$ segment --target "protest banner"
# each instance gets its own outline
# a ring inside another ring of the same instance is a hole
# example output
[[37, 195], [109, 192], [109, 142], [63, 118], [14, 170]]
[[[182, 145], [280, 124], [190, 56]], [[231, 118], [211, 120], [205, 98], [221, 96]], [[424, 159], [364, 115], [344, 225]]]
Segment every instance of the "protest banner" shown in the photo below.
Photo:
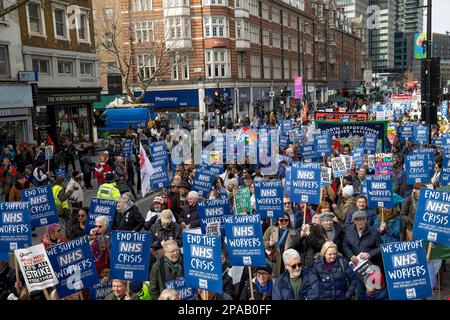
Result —
[[279, 143], [280, 150], [284, 150], [288, 147], [289, 141], [289, 136], [287, 135], [282, 134], [280, 130]]
[[378, 175], [388, 175], [392, 176], [393, 174], [393, 157], [392, 153], [376, 153], [375, 156], [375, 174]]
[[122, 139], [122, 156], [127, 158], [132, 156], [132, 143], [130, 139]]
[[50, 145], [45, 147], [45, 160], [48, 161], [52, 159], [53, 159], [54, 155], [53, 148], [54, 147]]
[[203, 197], [207, 198], [213, 187], [216, 176], [216, 174], [212, 173], [210, 169], [208, 167], [204, 167], [204, 169], [197, 169], [195, 173], [194, 181], [192, 186], [192, 190], [198, 192], [201, 197]]
[[237, 158], [236, 141], [236, 135], [235, 130], [231, 129], [227, 130], [225, 135], [226, 145], [226, 152], [225, 159], [226, 163], [235, 163]]
[[396, 123], [389, 123], [388, 126], [387, 132], [387, 136], [388, 140], [391, 145], [394, 144], [394, 143], [397, 138], [397, 130], [398, 124]]
[[345, 163], [345, 159], [341, 157], [336, 157], [331, 159], [332, 164], [333, 174], [334, 178], [344, 177], [347, 173], [347, 168]]
[[236, 187], [233, 189], [234, 201], [235, 214], [251, 213], [252, 209], [251, 204], [251, 197], [249, 188], [245, 186], [240, 186], [242, 187]]
[[292, 167], [291, 176], [291, 194], [290, 192], [291, 201], [295, 203], [300, 203], [319, 204], [320, 200], [321, 169], [321, 163], [307, 163], [295, 162]]
[[449, 156], [450, 158], [450, 135], [448, 134], [442, 137], [443, 152], [444, 150], [443, 154]]
[[412, 235], [414, 239], [425, 239], [434, 243], [450, 246], [450, 193], [445, 191], [437, 190], [433, 190], [425, 188], [421, 188], [415, 216]]
[[347, 172], [351, 170], [352, 157], [348, 155], [341, 155], [340, 157], [344, 159], [344, 162]]
[[428, 126], [416, 125], [418, 126], [414, 126], [414, 141], [418, 144], [420, 145], [429, 144], [429, 133], [430, 127]]
[[12, 252], [20, 248], [24, 248], [26, 245], [31, 246], [32, 242], [31, 229], [31, 217], [29, 207], [30, 207], [29, 202], [0, 202], [0, 213], [1, 217], [0, 226], [0, 252]]
[[370, 171], [375, 171], [375, 155], [370, 155], [368, 156], [367, 157], [368, 163], [368, 167]]
[[327, 121], [334, 122], [339, 122], [343, 119], [341, 118], [346, 118], [351, 122], [360, 122], [367, 121], [368, 119], [368, 113], [358, 112], [324, 112], [316, 111], [315, 114], [315, 120]]
[[150, 158], [151, 162], [154, 162], [163, 161], [168, 164], [168, 155], [167, 148], [165, 140], [154, 142], [149, 142]]
[[369, 155], [373, 155], [376, 153], [377, 147], [377, 136], [374, 134], [369, 133], [365, 133], [363, 142], [364, 154]]
[[222, 225], [221, 221], [213, 221], [207, 223], [205, 229], [205, 235], [210, 236], [220, 237], [224, 232], [224, 230], [222, 233], [221, 229], [223, 225]]
[[316, 156], [320, 156], [323, 157], [331, 155], [332, 151], [332, 140], [330, 134], [322, 134], [314, 137], [315, 150]]
[[391, 300], [405, 300], [426, 298], [433, 295], [429, 275], [425, 250], [425, 245], [423, 240], [412, 240], [414, 241], [389, 243], [381, 245], [381, 251], [386, 278], [389, 296]]
[[256, 213], [260, 214], [262, 219], [269, 218], [275, 218], [282, 217], [284, 214], [282, 196], [283, 198], [282, 185], [281, 181], [262, 181], [260, 182], [254, 182], [255, 195], [256, 205]]
[[393, 187], [392, 176], [388, 175], [366, 175], [366, 182], [368, 202], [368, 208], [377, 208], [379, 207], [384, 208], [391, 208], [394, 206], [393, 199]]
[[414, 124], [402, 124], [400, 128], [400, 141], [409, 141], [413, 140], [414, 136], [415, 129], [413, 128], [415, 127]]
[[199, 214], [200, 222], [201, 229], [203, 234], [206, 234], [208, 222], [209, 223], [218, 221], [221, 222], [221, 234], [223, 234], [224, 230], [222, 216], [231, 214], [231, 209], [229, 199], [204, 200], [197, 202], [198, 214]]
[[168, 176], [166, 163], [164, 161], [160, 160], [161, 161], [152, 162], [151, 164], [154, 170], [154, 172], [150, 179], [151, 185], [151, 189], [156, 190], [163, 188], [167, 188], [171, 185], [170, 184], [169, 176]]
[[43, 244], [37, 244], [37, 245], [22, 249], [18, 249], [14, 251], [16, 258], [24, 279], [28, 292], [39, 290], [44, 290], [47, 288], [52, 287], [58, 284], [58, 280], [50, 262]]
[[321, 182], [320, 187], [322, 188], [330, 186], [332, 182], [332, 169], [327, 167], [321, 167]]
[[430, 182], [430, 180], [432, 173], [432, 167], [430, 168], [428, 164], [430, 158], [429, 154], [413, 154], [411, 155], [406, 155], [405, 160], [405, 165], [406, 177], [407, 185], [413, 185], [416, 183], [426, 183]]
[[112, 223], [113, 223], [116, 211], [117, 202], [113, 200], [97, 198], [92, 198], [90, 204], [87, 223], [85, 229], [85, 234], [89, 234], [90, 230], [95, 227], [95, 219], [100, 216], [107, 216], [109, 220], [108, 229], [110, 231], [112, 227]]
[[259, 132], [259, 137], [257, 147], [258, 145], [258, 166], [264, 168], [271, 167], [272, 165], [273, 158], [277, 153], [276, 147], [278, 143], [277, 141], [278, 135], [278, 131], [274, 130], [260, 129]]
[[265, 266], [266, 262], [262, 237], [261, 217], [257, 214], [255, 215], [230, 215], [223, 218], [225, 226], [225, 230], [227, 239], [226, 243], [228, 250], [230, 264], [233, 266]]
[[365, 282], [370, 272], [374, 271], [374, 266], [370, 260], [366, 259], [361, 259], [359, 254], [357, 257], [358, 261], [358, 265], [354, 265], [350, 260], [349, 264], [353, 271], [359, 279], [363, 282]]
[[43, 226], [59, 222], [59, 218], [52, 190], [50, 185], [43, 186], [34, 188], [21, 190], [22, 201], [28, 202], [30, 203], [31, 223], [32, 228]]
[[165, 284], [166, 288], [175, 290], [177, 291], [179, 296], [179, 300], [191, 300], [194, 296], [194, 291], [192, 287], [187, 286], [185, 279], [181, 277], [175, 280], [169, 281], [168, 280]]
[[284, 187], [284, 194], [289, 195], [291, 194], [292, 185], [291, 181], [291, 175], [292, 169], [290, 166], [285, 168], [285, 172]]
[[432, 169], [430, 170], [434, 170], [434, 163], [435, 165], [434, 157], [436, 150], [432, 148], [415, 148], [417, 149], [413, 149], [412, 154], [428, 154], [428, 166]]
[[99, 280], [96, 269], [95, 261], [90, 248], [88, 236], [82, 236], [74, 239], [68, 242], [57, 244], [46, 249], [47, 254], [54, 270], [59, 284], [55, 287], [60, 298], [67, 296], [98, 283]]
[[149, 274], [150, 256], [150, 252], [152, 233], [146, 232], [112, 231], [111, 236], [111, 245], [110, 278], [115, 279], [130, 280], [147, 281]]
[[54, 173], [55, 177], [62, 176], [65, 178], [65, 181], [68, 181], [69, 179], [68, 173], [66, 172], [65, 168], [56, 168], [55, 170], [54, 168]]
[[293, 124], [291, 119], [287, 119], [289, 120], [284, 120], [280, 121], [280, 128], [283, 133], [287, 133], [291, 130], [293, 129]]
[[394, 112], [394, 120], [401, 120], [403, 115], [402, 116], [402, 112], [401, 109], [395, 109]]
[[357, 168], [361, 168], [364, 164], [364, 149], [362, 148], [354, 148], [352, 151], [353, 162], [355, 163], [356, 167]]
[[302, 158], [303, 158], [305, 162], [310, 162], [314, 161], [314, 159], [318, 157], [318, 155], [315, 149], [316, 146], [314, 142], [304, 142], [301, 146], [300, 150]]
[[222, 273], [221, 250], [221, 237], [212, 237], [200, 235], [188, 232], [183, 232], [183, 255], [184, 277], [186, 283], [189, 287], [215, 292], [221, 294], [222, 292]]
[[450, 185], [450, 156], [444, 154], [443, 161], [440, 173], [440, 178], [439, 182], [442, 187]]
[[112, 286], [112, 281], [110, 280], [104, 285], [101, 284], [101, 283], [93, 285], [89, 290], [89, 299], [92, 300], [104, 300], [107, 295], [111, 290]]

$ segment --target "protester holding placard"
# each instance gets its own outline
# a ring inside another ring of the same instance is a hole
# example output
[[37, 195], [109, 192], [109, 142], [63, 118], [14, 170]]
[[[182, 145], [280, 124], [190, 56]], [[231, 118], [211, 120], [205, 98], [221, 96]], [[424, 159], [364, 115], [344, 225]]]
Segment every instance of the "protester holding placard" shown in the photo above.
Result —
[[375, 220], [373, 227], [379, 230], [383, 244], [400, 241], [401, 223], [401, 219], [399, 215], [399, 211], [397, 207], [392, 208], [378, 208], [378, 214]]
[[117, 212], [114, 220], [112, 230], [134, 231], [139, 232], [143, 227], [145, 222], [143, 217], [138, 208], [134, 203], [132, 199], [132, 195], [129, 192], [122, 194], [117, 203]]
[[310, 223], [302, 225], [300, 236], [296, 238], [291, 247], [298, 251], [301, 256], [304, 265], [309, 268], [313, 266], [316, 256], [320, 251], [323, 244], [327, 241], [327, 236], [319, 224]]
[[67, 242], [69, 240], [63, 235], [61, 226], [57, 223], [53, 224], [51, 224], [47, 226], [47, 233], [42, 237], [40, 242], [44, 245], [45, 248], [49, 248], [49, 247], [63, 242]]
[[60, 223], [66, 237], [71, 237], [72, 219], [71, 214], [69, 210], [69, 205], [68, 200], [71, 196], [74, 191], [78, 189], [75, 188], [69, 190], [65, 190], [64, 185], [65, 176], [57, 176], [55, 184], [52, 188], [52, 190], [59, 217], [60, 215]]
[[162, 249], [163, 245], [166, 240], [175, 240], [180, 248], [182, 245], [182, 231], [181, 227], [178, 223], [174, 222], [174, 218], [171, 210], [165, 208], [161, 213], [155, 224], [151, 227], [150, 232], [152, 233], [153, 237], [151, 246], [152, 250], [157, 251]]
[[355, 207], [356, 201], [354, 195], [354, 190], [353, 185], [346, 185], [342, 190], [342, 196], [339, 200], [338, 205], [334, 204], [332, 205], [334, 210], [335, 214], [341, 223], [344, 224], [344, 223], [349, 212]]
[[90, 246], [94, 261], [95, 261], [95, 267], [100, 280], [103, 285], [108, 282], [110, 278], [110, 257], [109, 240], [106, 236], [102, 235], [97, 235], [94, 239], [90, 241]]
[[[244, 288], [240, 297], [240, 300], [258, 300], [256, 301], [266, 300], [264, 301], [272, 300], [273, 281], [272, 274], [272, 269], [269, 265], [254, 267], [254, 276], [252, 280], [247, 279], [246, 284]], [[248, 281], [252, 281], [253, 295], [250, 292], [250, 286]]]
[[183, 206], [180, 217], [180, 224], [183, 229], [192, 229], [200, 227], [200, 221], [198, 213], [197, 203], [199, 196], [196, 191], [192, 191], [188, 193], [187, 199], [187, 203]]
[[[107, 162], [108, 158], [106, 155], [101, 155], [99, 164], [96, 165], [94, 171], [94, 176], [96, 177], [98, 185], [99, 186], [105, 183], [106, 182], [107, 174], [113, 172], [112, 168], [111, 167]], [[108, 182], [112, 182], [114, 181], [110, 181]]]

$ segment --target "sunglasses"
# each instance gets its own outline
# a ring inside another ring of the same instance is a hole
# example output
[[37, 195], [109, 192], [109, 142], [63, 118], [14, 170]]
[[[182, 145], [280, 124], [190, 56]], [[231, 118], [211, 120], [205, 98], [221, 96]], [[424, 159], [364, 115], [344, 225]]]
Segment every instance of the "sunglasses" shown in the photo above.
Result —
[[100, 225], [95, 225], [96, 228], [102, 228], [104, 226]]
[[301, 267], [302, 265], [302, 263], [296, 263], [298, 264], [289, 265], [287, 265], [293, 269], [296, 269]]
[[265, 276], [269, 276], [269, 273], [265, 272], [257, 272], [256, 275], [260, 277]]

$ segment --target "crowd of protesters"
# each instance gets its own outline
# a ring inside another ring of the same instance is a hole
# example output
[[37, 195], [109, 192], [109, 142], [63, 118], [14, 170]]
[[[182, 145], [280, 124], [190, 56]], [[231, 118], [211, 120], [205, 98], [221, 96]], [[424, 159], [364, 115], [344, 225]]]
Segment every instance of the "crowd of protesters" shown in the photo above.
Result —
[[[373, 174], [367, 162], [360, 168], [353, 167], [343, 179], [334, 179], [329, 187], [323, 188], [320, 205], [293, 203], [287, 194], [283, 196], [284, 216], [271, 223], [268, 219], [262, 223], [267, 265], [253, 268], [251, 279], [247, 269], [230, 266], [224, 244], [222, 254], [223, 294], [197, 290], [195, 300], [318, 300], [388, 300], [380, 249], [380, 244], [410, 240], [420, 188], [439, 188], [439, 174], [443, 159], [442, 150], [433, 145], [427, 146], [435, 149], [435, 173], [429, 183], [407, 184], [404, 168], [404, 157], [418, 147], [413, 141], [401, 142], [397, 139], [390, 148], [394, 158], [394, 177], [395, 207], [384, 211], [368, 208], [368, 200], [361, 192], [361, 185], [367, 174]], [[128, 129], [124, 137], [133, 140], [133, 155], [128, 158], [122, 157], [121, 142], [112, 138], [106, 151], [101, 154], [98, 163], [94, 161], [87, 144], [74, 145], [69, 139], [64, 140], [49, 165], [45, 158], [45, 143], [34, 146], [20, 145], [15, 149], [10, 145], [1, 152], [0, 160], [1, 201], [21, 201], [20, 190], [51, 184], [61, 223], [47, 226], [47, 231], [40, 241], [47, 248], [83, 235], [89, 208], [83, 206], [83, 191], [97, 187], [97, 198], [117, 200], [117, 213], [112, 224], [112, 230], [144, 232], [150, 231], [153, 235], [151, 246], [152, 255], [148, 281], [126, 281], [109, 278], [110, 241], [107, 218], [96, 218], [95, 227], [88, 235], [98, 274], [103, 284], [112, 281], [110, 292], [105, 300], [173, 300], [179, 298], [177, 292], [166, 288], [166, 282], [183, 277], [182, 231], [201, 228], [197, 203], [204, 199], [192, 188], [196, 167], [190, 160], [176, 167], [168, 190], [160, 190], [158, 195], [145, 201], [148, 212], [140, 212], [135, 203], [141, 188], [138, 150], [140, 141], [151, 141], [165, 140], [169, 155], [176, 142], [163, 127], [145, 132]], [[250, 214], [255, 213], [253, 183], [270, 179], [281, 180], [284, 184], [286, 161], [281, 161], [276, 175], [264, 177], [256, 164], [224, 165], [224, 173], [215, 178], [214, 186], [206, 199], [219, 199], [224, 193], [233, 203], [233, 189], [240, 186], [248, 186], [252, 194], [253, 210]], [[13, 268], [5, 261], [0, 264], [1, 300], [13, 295], [18, 299], [44, 299], [42, 292], [27, 292], [23, 279], [16, 279]], [[356, 276], [348, 262], [357, 264], [358, 258], [369, 260], [381, 270], [372, 274], [365, 282]], [[291, 144], [279, 152], [293, 161], [303, 161], [298, 145]], [[273, 113], [264, 119], [243, 117], [242, 124], [247, 125], [261, 121], [276, 126], [276, 117]], [[333, 156], [351, 153], [351, 145], [333, 146]], [[89, 299], [88, 289], [64, 299]], [[294, 113], [294, 124], [308, 124], [308, 120]], [[54, 174], [56, 168], [64, 168], [71, 178]], [[445, 260], [440, 269], [442, 288], [445, 269]], [[434, 136], [445, 133], [438, 128], [433, 131]], [[323, 165], [330, 166], [330, 159], [324, 158]], [[59, 299], [54, 290], [50, 298]]]

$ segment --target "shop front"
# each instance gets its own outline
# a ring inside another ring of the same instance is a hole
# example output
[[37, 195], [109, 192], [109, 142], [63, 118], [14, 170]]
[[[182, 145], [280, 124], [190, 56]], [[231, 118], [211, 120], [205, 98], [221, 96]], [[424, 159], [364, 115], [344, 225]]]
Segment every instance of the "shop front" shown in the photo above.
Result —
[[20, 143], [34, 143], [32, 120], [32, 108], [33, 104], [31, 87], [29, 85], [14, 83], [7, 83], [3, 84], [0, 84], [0, 150], [9, 145], [12, 145], [16, 149]]
[[253, 103], [257, 103], [258, 107], [258, 114], [268, 113], [270, 110], [270, 101], [271, 97], [270, 96], [271, 88], [269, 87], [256, 87], [254, 88], [253, 89]]
[[93, 134], [92, 130], [93, 124], [93, 103], [100, 101], [100, 88], [69, 88], [65, 89], [61, 88], [39, 88], [37, 94], [37, 102], [34, 114], [36, 134], [40, 142], [46, 141], [48, 134], [55, 144], [62, 145], [62, 138], [69, 138], [75, 143], [79, 143], [83, 141], [93, 141]]

